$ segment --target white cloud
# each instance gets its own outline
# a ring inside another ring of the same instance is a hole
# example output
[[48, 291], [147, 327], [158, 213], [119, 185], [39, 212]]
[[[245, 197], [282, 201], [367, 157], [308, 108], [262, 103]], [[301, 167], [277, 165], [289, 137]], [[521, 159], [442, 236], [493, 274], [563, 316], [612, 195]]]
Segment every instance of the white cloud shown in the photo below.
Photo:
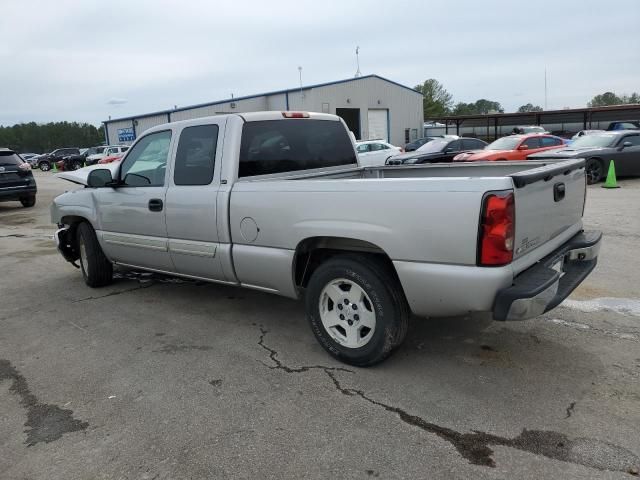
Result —
[[112, 98], [105, 102], [109, 105], [122, 105], [127, 103], [127, 99], [119, 98]]

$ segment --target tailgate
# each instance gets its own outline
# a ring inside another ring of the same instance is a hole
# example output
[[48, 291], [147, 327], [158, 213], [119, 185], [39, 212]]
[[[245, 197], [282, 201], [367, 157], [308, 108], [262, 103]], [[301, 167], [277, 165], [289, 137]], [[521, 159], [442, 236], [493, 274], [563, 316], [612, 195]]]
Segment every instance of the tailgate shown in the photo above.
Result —
[[[564, 233], [573, 235], [582, 229], [582, 215], [586, 189], [584, 159], [577, 159], [550, 164], [510, 175], [514, 183], [515, 207], [515, 229], [514, 260], [529, 254], [535, 257], [535, 250], [546, 244], [545, 251], [560, 246], [566, 239]], [[540, 258], [546, 254], [541, 251]]]

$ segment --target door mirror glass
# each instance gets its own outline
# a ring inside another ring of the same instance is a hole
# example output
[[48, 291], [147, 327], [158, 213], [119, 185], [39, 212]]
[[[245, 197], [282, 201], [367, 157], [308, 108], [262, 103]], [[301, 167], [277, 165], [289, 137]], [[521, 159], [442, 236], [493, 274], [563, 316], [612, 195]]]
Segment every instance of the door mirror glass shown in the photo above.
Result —
[[113, 181], [112, 175], [110, 169], [97, 169], [91, 171], [88, 176], [87, 185], [92, 188], [101, 188], [106, 186], [112, 183]]
[[141, 186], [149, 186], [151, 183], [151, 179], [143, 175], [133, 173], [129, 173], [125, 175], [123, 182], [126, 186], [138, 187]]

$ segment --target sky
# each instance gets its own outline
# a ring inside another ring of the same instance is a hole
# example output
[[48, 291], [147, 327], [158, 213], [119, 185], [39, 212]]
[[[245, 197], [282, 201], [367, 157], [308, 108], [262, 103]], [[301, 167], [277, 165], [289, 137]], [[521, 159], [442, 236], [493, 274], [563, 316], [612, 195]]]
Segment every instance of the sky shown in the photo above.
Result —
[[508, 113], [527, 103], [544, 106], [544, 71], [548, 76], [548, 108], [583, 107], [595, 95], [609, 90], [618, 94], [640, 92], [640, 0], [510, 1], [498, 0], [414, 1], [250, 0], [221, 1], [107, 0], [0, 0], [0, 126], [22, 122], [79, 121], [99, 125], [102, 120], [224, 99], [299, 86], [298, 66], [302, 66], [302, 82], [306, 85], [354, 77], [356, 70], [355, 48], [359, 45], [361, 74], [376, 74], [412, 87], [431, 77], [441, 82], [457, 102], [472, 102], [480, 98], [499, 101]]

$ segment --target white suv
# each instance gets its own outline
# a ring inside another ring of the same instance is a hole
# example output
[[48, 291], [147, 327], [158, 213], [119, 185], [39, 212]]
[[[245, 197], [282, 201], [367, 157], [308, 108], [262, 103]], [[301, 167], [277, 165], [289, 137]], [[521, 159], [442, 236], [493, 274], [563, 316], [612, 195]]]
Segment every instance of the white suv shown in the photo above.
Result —
[[403, 152], [402, 148], [394, 146], [382, 140], [369, 140], [355, 143], [359, 161], [362, 166], [381, 166], [385, 165], [386, 160], [393, 156], [397, 155]]

